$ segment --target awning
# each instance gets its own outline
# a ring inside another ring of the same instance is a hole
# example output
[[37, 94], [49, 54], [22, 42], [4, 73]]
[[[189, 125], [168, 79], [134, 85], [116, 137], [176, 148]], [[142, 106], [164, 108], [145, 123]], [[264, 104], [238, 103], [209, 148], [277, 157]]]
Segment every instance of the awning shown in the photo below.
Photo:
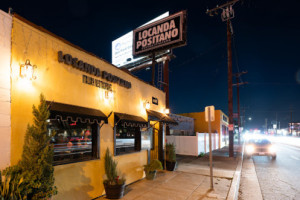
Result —
[[149, 120], [162, 122], [165, 123], [169, 124], [178, 125], [178, 123], [173, 119], [167, 115], [156, 111], [151, 110], [147, 110]]
[[117, 124], [121, 123], [123, 127], [137, 127], [146, 128], [148, 126], [148, 122], [144, 119], [141, 117], [127, 114], [121, 113], [115, 113], [116, 118], [115, 120]]
[[106, 115], [99, 110], [90, 108], [88, 108], [77, 106], [66, 104], [55, 102], [51, 102], [47, 101], [48, 106], [49, 104], [50, 115], [50, 119], [70, 120], [74, 122], [78, 122], [79, 121], [83, 123], [96, 123], [100, 124], [103, 120], [106, 124], [108, 120]]

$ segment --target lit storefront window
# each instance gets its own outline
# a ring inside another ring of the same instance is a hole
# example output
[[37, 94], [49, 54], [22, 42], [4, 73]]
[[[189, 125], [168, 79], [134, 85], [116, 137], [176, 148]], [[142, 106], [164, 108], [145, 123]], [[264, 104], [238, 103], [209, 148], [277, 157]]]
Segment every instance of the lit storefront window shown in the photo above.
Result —
[[117, 155], [134, 152], [142, 150], [141, 149], [141, 134], [140, 127], [123, 127], [122, 125], [118, 125], [117, 127], [116, 134], [116, 155]]
[[96, 158], [96, 154], [94, 146], [97, 145], [97, 141], [95, 139], [96, 137], [92, 135], [97, 133], [97, 124], [93, 124], [77, 122], [73, 122], [70, 120], [65, 121], [57, 119], [53, 119], [49, 121], [48, 132], [55, 131], [56, 135], [52, 138], [51, 143], [55, 144], [54, 145], [54, 164], [62, 164], [84, 160], [88, 160], [91, 159]]
[[141, 133], [141, 129], [144, 129], [148, 127], [148, 122], [141, 117], [127, 114], [123, 113], [115, 113], [115, 155], [119, 155], [128, 153], [137, 152], [141, 150], [142, 142]]
[[152, 149], [153, 151], [154, 147], [154, 139], [153, 128], [143, 128], [141, 131], [141, 139], [142, 145], [141, 143], [142, 147], [140, 148], [145, 149]]

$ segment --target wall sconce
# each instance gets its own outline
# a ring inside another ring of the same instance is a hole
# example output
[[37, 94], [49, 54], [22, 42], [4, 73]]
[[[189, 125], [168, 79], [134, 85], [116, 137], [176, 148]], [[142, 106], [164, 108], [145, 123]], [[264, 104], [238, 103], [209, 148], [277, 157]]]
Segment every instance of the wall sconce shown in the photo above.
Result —
[[150, 110], [150, 105], [149, 101], [146, 100], [144, 103], [144, 108], [148, 110], [149, 108]]
[[36, 77], [34, 75], [34, 68], [36, 68], [36, 65], [32, 66], [30, 63], [30, 61], [31, 60], [27, 59], [24, 65], [23, 63], [20, 67], [20, 77], [23, 78], [30, 80], [36, 79]]
[[105, 99], [109, 100], [112, 99], [113, 99], [114, 93], [113, 95], [113, 91], [109, 90], [106, 90], [105, 93]]
[[169, 108], [165, 108], [164, 112], [165, 114], [169, 114], [170, 113], [170, 109]]

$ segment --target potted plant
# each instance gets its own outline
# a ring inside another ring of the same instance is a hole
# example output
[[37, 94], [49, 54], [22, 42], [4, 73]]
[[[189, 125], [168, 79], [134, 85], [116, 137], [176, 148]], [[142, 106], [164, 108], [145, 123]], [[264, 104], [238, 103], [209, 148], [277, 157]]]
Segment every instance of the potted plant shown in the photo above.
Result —
[[127, 181], [123, 178], [120, 178], [117, 173], [117, 162], [113, 160], [108, 148], [107, 148], [105, 156], [105, 170], [106, 178], [103, 182], [106, 194], [106, 197], [109, 199], [119, 199], [123, 197], [125, 188], [125, 181]]
[[169, 171], [173, 171], [175, 170], [176, 162], [176, 149], [174, 144], [172, 143], [167, 143], [166, 146], [166, 169]]
[[149, 164], [145, 165], [144, 166], [144, 170], [146, 175], [146, 179], [149, 180], [153, 180], [156, 176], [156, 174], [157, 170], [162, 169], [162, 165], [160, 161], [156, 159], [152, 160], [151, 161]]

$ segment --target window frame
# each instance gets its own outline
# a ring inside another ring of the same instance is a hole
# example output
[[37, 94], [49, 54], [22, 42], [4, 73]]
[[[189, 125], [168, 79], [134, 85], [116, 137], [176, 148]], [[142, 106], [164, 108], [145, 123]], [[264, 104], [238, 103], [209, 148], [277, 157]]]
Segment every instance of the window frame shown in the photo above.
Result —
[[[100, 159], [100, 127], [98, 123], [87, 123], [87, 122], [84, 124], [90, 125], [92, 130], [92, 149], [91, 156], [87, 156], [82, 158], [76, 158], [65, 160], [54, 161], [54, 157], [53, 159], [53, 166], [55, 166], [69, 164], [94, 160]], [[56, 119], [58, 120], [64, 121], [61, 119]], [[47, 127], [47, 130], [49, 130], [49, 127]], [[56, 120], [55, 119], [51, 119], [54, 120]], [[54, 154], [52, 155], [54, 156]], [[54, 150], [54, 147], [53, 148]]]
[[[118, 126], [122, 126], [121, 124], [115, 123], [114, 130], [114, 156], [119, 156], [135, 153], [140, 152], [144, 149], [141, 148], [141, 133], [140, 126], [139, 129], [139, 137], [138, 139], [140, 142], [138, 145], [137, 149], [138, 147], [138, 149], [134, 151], [121, 153], [117, 154], [117, 147], [116, 142], [117, 138], [116, 136], [118, 129], [119, 131]], [[136, 146], [136, 140], [137, 140], [135, 137], [134, 140], [135, 138], [135, 143], [134, 143]], [[132, 128], [130, 127], [123, 127], [126, 128]], [[137, 128], [136, 126], [135, 128]], [[136, 135], [135, 136], [136, 138]]]

